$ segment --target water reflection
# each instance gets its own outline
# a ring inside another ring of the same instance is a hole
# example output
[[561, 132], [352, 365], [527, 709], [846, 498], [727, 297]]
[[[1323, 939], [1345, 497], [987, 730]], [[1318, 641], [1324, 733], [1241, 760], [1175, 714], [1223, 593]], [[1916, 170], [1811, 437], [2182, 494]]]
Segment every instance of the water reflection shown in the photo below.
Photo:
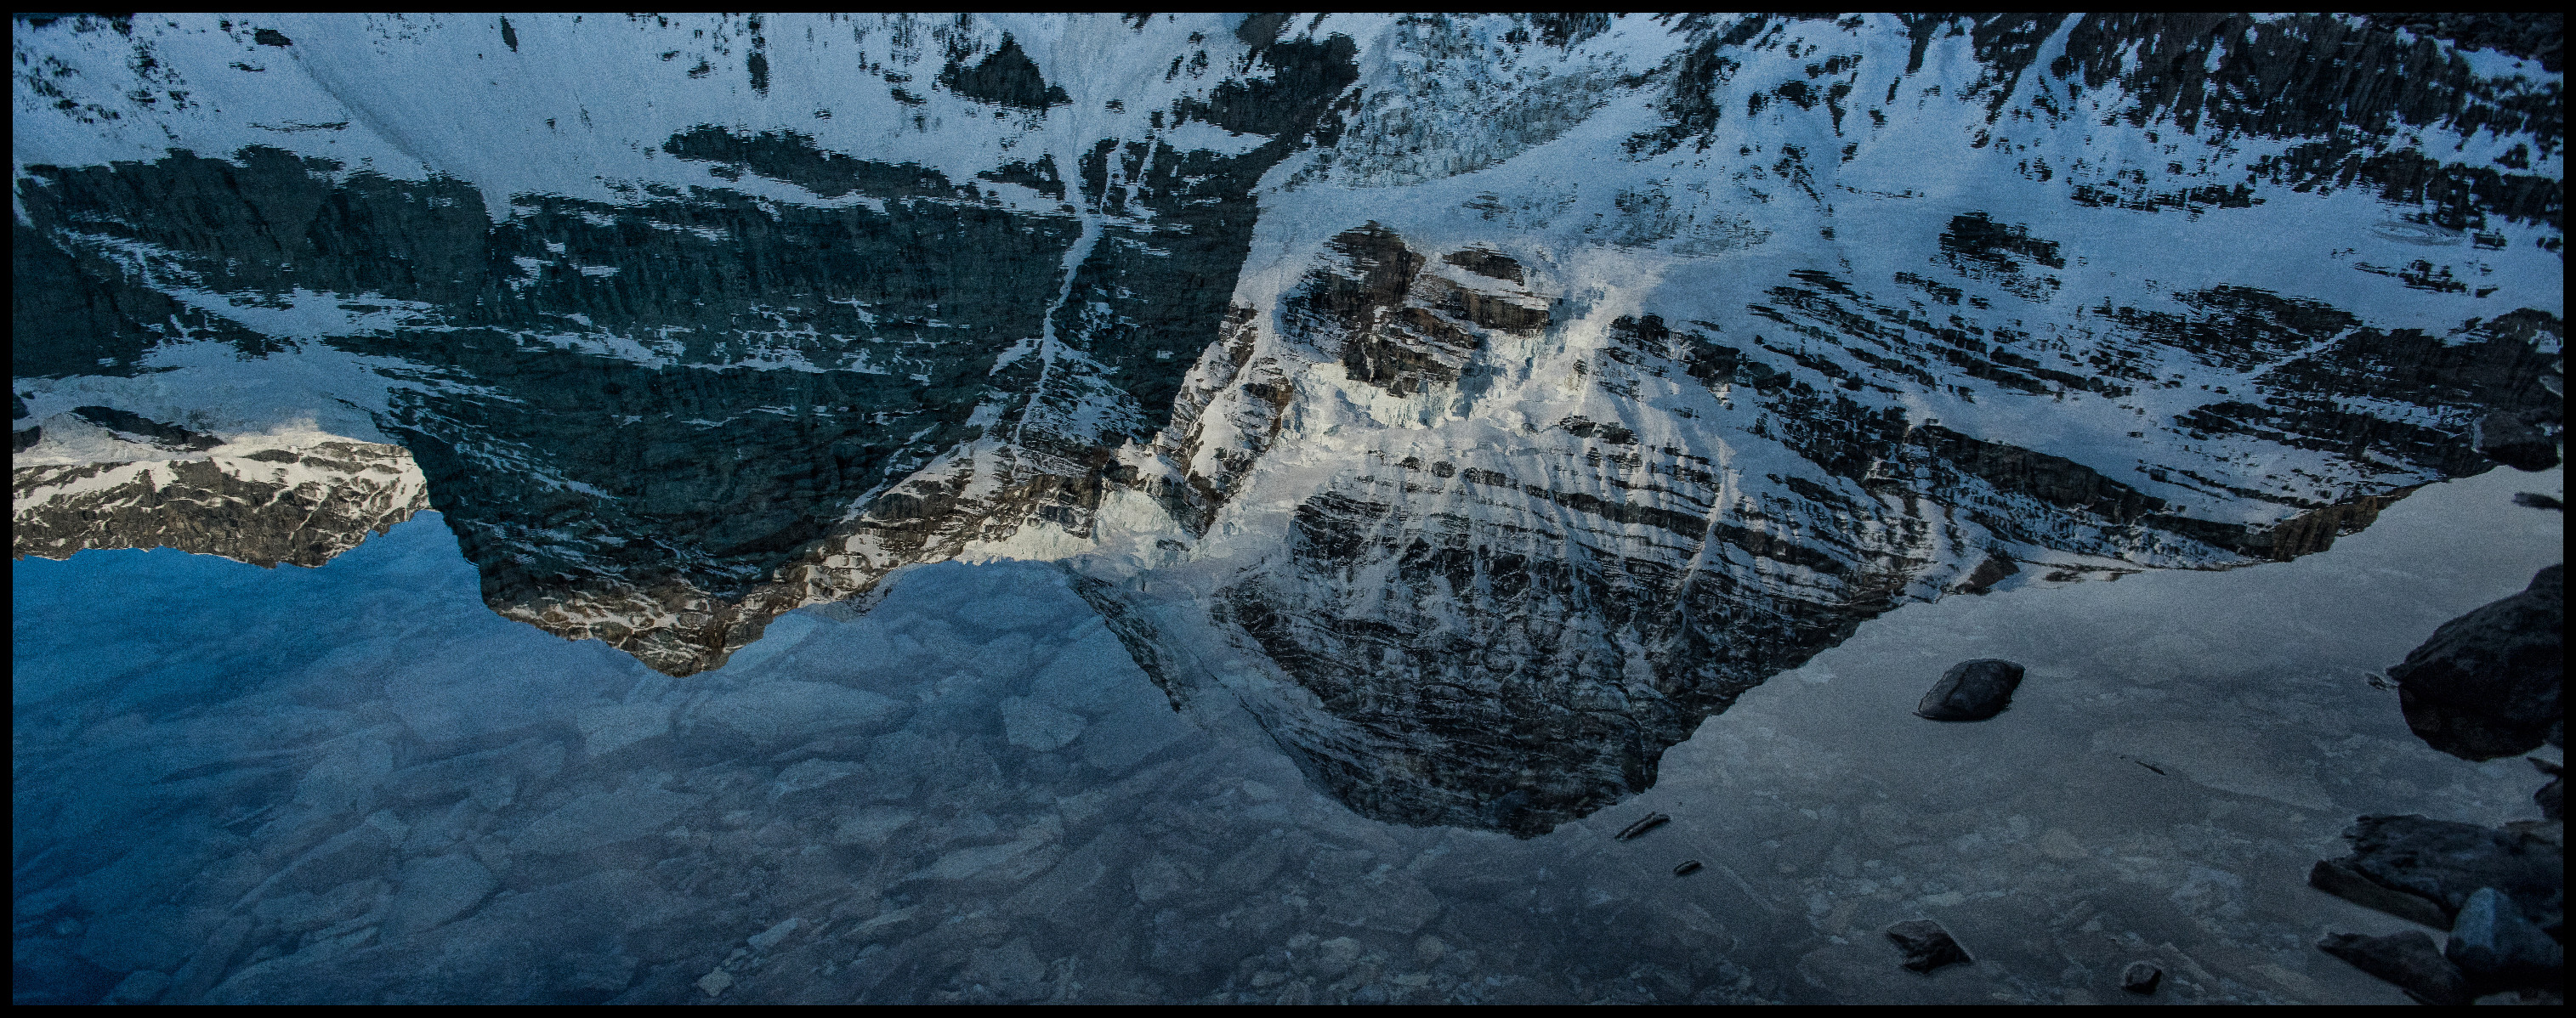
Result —
[[[1219, 690], [1177, 713], [1051, 565], [942, 565], [914, 571], [869, 615], [794, 614], [726, 669], [673, 680], [595, 642], [564, 642], [490, 614], [441, 517], [426, 513], [316, 569], [266, 569], [174, 552], [93, 552], [13, 570], [14, 994], [20, 1002], [1265, 1000], [1653, 1001], [2086, 1000], [2134, 956], [2163, 959], [2172, 993], [2194, 1000], [2382, 1000], [2386, 988], [2300, 945], [2314, 924], [2380, 921], [2297, 885], [2297, 876], [2352, 812], [2425, 812], [2485, 821], [2530, 808], [2519, 761], [2471, 765], [2426, 750], [2359, 670], [2392, 661], [2443, 618], [2495, 596], [2560, 549], [2552, 518], [2505, 502], [2518, 478], [2490, 477], [2431, 488], [2330, 553], [2227, 574], [2154, 574], [2027, 598], [1957, 599], [1896, 611], [1710, 722], [1667, 757], [1662, 784], [1636, 801], [1538, 838], [1372, 823], [1315, 790]], [[1981, 726], [1934, 726], [1908, 711], [1940, 663], [1988, 653], [2031, 666], [2015, 711]], [[1875, 927], [1922, 914], [1940, 918], [1984, 964], [1929, 981], [1897, 969]], [[1676, 820], [1633, 843], [1609, 837], [1646, 808]]]

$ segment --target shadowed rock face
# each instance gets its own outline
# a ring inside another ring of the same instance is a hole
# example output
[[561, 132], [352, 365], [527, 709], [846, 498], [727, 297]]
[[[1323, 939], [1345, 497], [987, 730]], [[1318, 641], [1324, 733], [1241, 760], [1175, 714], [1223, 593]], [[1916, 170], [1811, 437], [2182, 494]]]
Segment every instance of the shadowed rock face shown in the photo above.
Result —
[[2542, 569], [2524, 591], [2452, 620], [2388, 672], [2400, 689], [2401, 703], [2410, 727], [2435, 748], [2467, 759], [2482, 760], [2528, 752], [2545, 742], [2563, 746], [2564, 624], [2563, 565]]
[[[2480, 418], [2544, 422], [2559, 398], [2557, 294], [2501, 290], [2504, 260], [2559, 244], [2557, 81], [2486, 76], [2444, 38], [2528, 48], [2511, 24], [2216, 15], [1407, 19], [1342, 33], [1330, 19], [1079, 21], [1062, 40], [967, 18], [822, 25], [846, 51], [792, 51], [784, 23], [750, 24], [724, 115], [652, 123], [649, 135], [585, 108], [527, 130], [528, 158], [584, 168], [557, 187], [496, 189], [489, 165], [412, 180], [315, 140], [404, 113], [259, 124], [271, 144], [160, 144], [197, 128], [174, 74], [264, 87], [303, 70], [181, 66], [134, 23], [65, 18], [21, 35], [19, 90], [43, 122], [75, 136], [119, 139], [116, 156], [23, 154], [16, 192], [13, 372], [37, 400], [122, 378], [139, 386], [175, 351], [222, 345], [268, 364], [320, 351], [363, 358], [390, 395], [365, 408], [410, 453], [491, 606], [682, 675], [721, 664], [795, 606], [869, 591], [891, 569], [968, 554], [1079, 557], [1106, 573], [1164, 570], [1196, 600], [1172, 618], [1113, 620], [1176, 700], [1199, 678], [1172, 644], [1214, 635], [1257, 650], [1262, 681], [1239, 690], [1322, 785], [1374, 818], [1536, 833], [1651, 786], [1663, 749], [1880, 611], [1950, 592], [2284, 561], [2366, 526], [2394, 499], [2486, 467], [2467, 435]], [[28, 515], [27, 494], [107, 477], [81, 463], [20, 473], [21, 517], [46, 548], [226, 545], [278, 562], [387, 507], [331, 509], [311, 534], [214, 456], [116, 489], [117, 510]], [[2264, 216], [2358, 188], [2307, 218], [2379, 217], [2406, 259], [2303, 237], [2263, 266], [2228, 259]], [[598, 73], [717, 88], [701, 59], [581, 55]], [[1943, 160], [2001, 159], [1938, 197], [1896, 179]], [[414, 42], [296, 31], [298, 54]], [[181, 419], [78, 399], [100, 428]], [[810, 78], [838, 82], [829, 107], [779, 112]], [[401, 146], [452, 131], [445, 119], [380, 128]], [[1113, 583], [1085, 596], [1113, 616], [1126, 611]], [[159, 75], [94, 97], [83, 82]]]

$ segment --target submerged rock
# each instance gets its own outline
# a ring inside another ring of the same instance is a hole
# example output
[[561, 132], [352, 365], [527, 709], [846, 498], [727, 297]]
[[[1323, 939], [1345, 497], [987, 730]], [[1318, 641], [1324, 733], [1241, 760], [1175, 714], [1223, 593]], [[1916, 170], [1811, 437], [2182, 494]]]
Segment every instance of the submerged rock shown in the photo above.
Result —
[[2449, 917], [2440, 905], [2425, 897], [2387, 887], [2371, 880], [2343, 863], [2333, 860], [2321, 860], [2312, 867], [2308, 880], [2309, 886], [2363, 906], [2416, 923], [2438, 928], [2448, 927]]
[[2563, 824], [2544, 822], [2518, 822], [2491, 829], [2471, 824], [2408, 816], [2361, 816], [2345, 834], [2355, 845], [2351, 856], [2319, 863], [2310, 878], [2311, 885], [2363, 905], [2439, 928], [2447, 928], [2473, 894], [2490, 887], [2511, 899], [2523, 915], [2543, 929], [2557, 928], [2563, 921]]
[[2563, 564], [2541, 569], [2524, 591], [2476, 609], [2445, 624], [2388, 673], [2399, 685], [2402, 709], [2412, 730], [2435, 748], [2466, 759], [2481, 760], [2530, 751], [2545, 742], [2563, 745]]
[[2128, 992], [2141, 995], [2152, 995], [2159, 987], [2163, 973], [2159, 967], [2147, 962], [2142, 961], [2132, 963], [2123, 971], [2122, 988]]
[[2462, 974], [2443, 954], [2426, 933], [2412, 930], [2390, 936], [2372, 937], [2356, 934], [2330, 934], [2317, 944], [2320, 949], [2398, 987], [2422, 1003], [2438, 1006], [2464, 1004], [2470, 1000]]
[[1975, 721], [1989, 719], [2004, 711], [2024, 675], [2023, 665], [2000, 659], [1976, 659], [1951, 667], [1923, 698], [1915, 713], [1924, 718], [1943, 721]]
[[2482, 888], [2471, 895], [2458, 914], [2444, 953], [2480, 991], [2538, 986], [2562, 979], [2564, 947], [2527, 919], [2511, 899], [2492, 888]]
[[1895, 924], [1886, 930], [1886, 934], [1905, 954], [1902, 965], [1910, 970], [1927, 974], [1946, 965], [1961, 963], [1974, 963], [1972, 959], [1947, 931], [1936, 922], [1929, 920], [1913, 920]]

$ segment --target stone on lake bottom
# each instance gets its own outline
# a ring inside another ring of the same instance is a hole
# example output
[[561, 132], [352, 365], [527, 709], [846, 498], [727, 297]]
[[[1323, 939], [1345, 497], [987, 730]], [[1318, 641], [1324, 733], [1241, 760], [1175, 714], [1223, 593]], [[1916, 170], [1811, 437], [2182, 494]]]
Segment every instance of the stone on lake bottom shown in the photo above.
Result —
[[2024, 675], [2024, 668], [2020, 664], [2000, 659], [1976, 659], [1951, 667], [1922, 699], [1915, 713], [1922, 718], [1943, 721], [1977, 721], [1991, 718], [2005, 710]]
[[2320, 949], [2404, 990], [2408, 995], [2427, 1005], [2443, 1006], [2467, 1003], [2469, 999], [2462, 975], [2425, 932], [2412, 930], [2384, 937], [2372, 937], [2356, 934], [2330, 934], [2318, 943]]
[[1911, 970], [1927, 974], [1941, 967], [1956, 963], [1973, 963], [1972, 959], [1946, 930], [1932, 920], [1913, 920], [1895, 924], [1886, 930], [1886, 934], [1906, 955], [1901, 965]]

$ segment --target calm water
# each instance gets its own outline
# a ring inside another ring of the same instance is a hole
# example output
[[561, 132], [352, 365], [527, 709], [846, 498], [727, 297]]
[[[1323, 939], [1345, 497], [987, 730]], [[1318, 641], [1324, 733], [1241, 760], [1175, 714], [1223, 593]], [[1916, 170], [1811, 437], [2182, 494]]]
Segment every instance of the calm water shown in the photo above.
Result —
[[[2370, 677], [2446, 619], [2516, 589], [2562, 553], [2559, 516], [2510, 505], [2513, 490], [2558, 491], [2558, 477], [2497, 473], [2422, 491], [2328, 554], [2239, 572], [2164, 574], [1904, 607], [1748, 697], [1668, 755], [1656, 789], [1541, 839], [1375, 824], [1318, 793], [1220, 691], [1200, 690], [1177, 712], [1050, 565], [1019, 563], [915, 569], [868, 615], [795, 614], [721, 671], [670, 680], [597, 643], [569, 643], [490, 614], [442, 519], [427, 513], [317, 569], [265, 569], [175, 552], [96, 552], [13, 567], [13, 992], [18, 1001], [1161, 1001], [2079, 1001], [2110, 996], [2129, 960], [2157, 960], [2175, 1000], [2398, 1002], [2396, 992], [2309, 947], [2328, 928], [2379, 933], [2403, 925], [2304, 888], [2302, 875], [2354, 813], [2410, 812], [2486, 821], [2529, 815], [2537, 776], [2518, 759], [2468, 765], [2423, 748]], [[2030, 666], [2014, 710], [1981, 725], [1939, 725], [1909, 716], [1916, 697], [1950, 662], [2005, 656]], [[1979, 960], [1926, 978], [1900, 969], [1879, 928], [1926, 915], [1946, 924]], [[1676, 821], [1632, 843], [1608, 836], [1651, 808]]]

